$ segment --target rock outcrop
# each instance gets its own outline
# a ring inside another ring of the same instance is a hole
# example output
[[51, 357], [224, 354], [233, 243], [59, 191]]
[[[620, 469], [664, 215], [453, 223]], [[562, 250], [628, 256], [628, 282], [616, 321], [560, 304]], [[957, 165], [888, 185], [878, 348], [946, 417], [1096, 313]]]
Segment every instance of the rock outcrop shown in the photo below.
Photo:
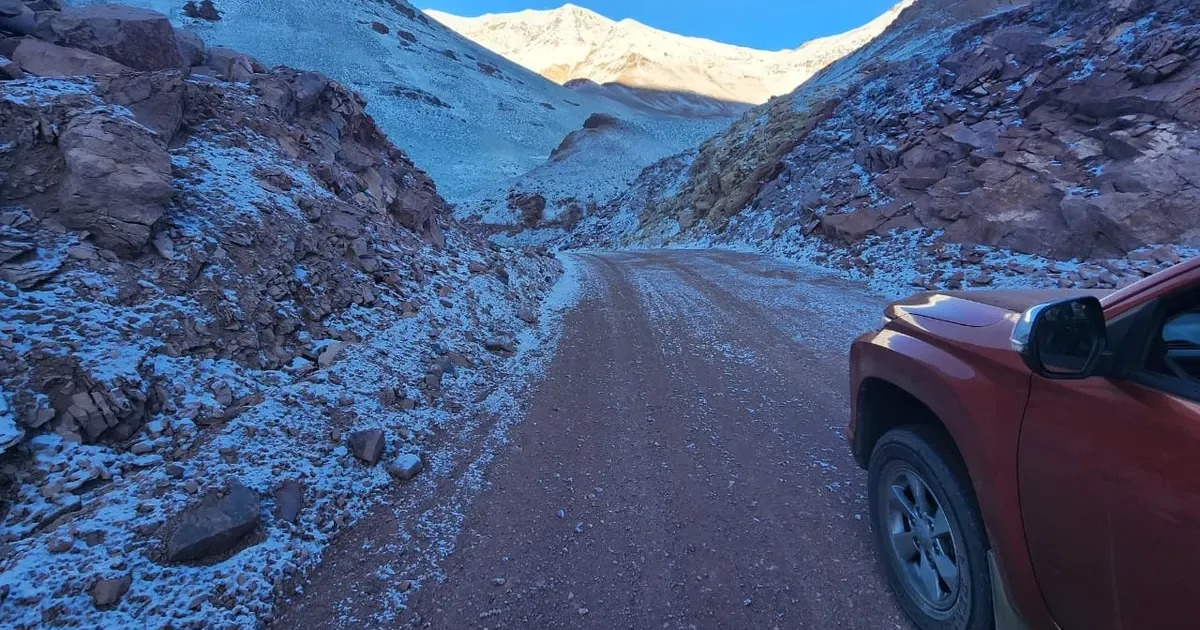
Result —
[[[9, 208], [0, 219], [4, 233], [0, 276], [22, 291], [42, 286], [64, 272], [88, 272], [107, 278], [113, 287], [79, 285], [78, 300], [95, 300], [111, 289], [130, 306], [158, 294], [199, 296], [197, 319], [165, 327], [148, 320], [120, 333], [155, 337], [167, 353], [208, 353], [259, 367], [283, 366], [304, 355], [305, 336], [322, 337], [320, 320], [333, 311], [372, 302], [407, 273], [406, 253], [423, 242], [444, 246], [439, 218], [446, 208], [431, 181], [387, 140], [364, 111], [363, 100], [320, 74], [278, 68], [270, 73], [244, 56], [215, 49], [206, 56], [230, 61], [217, 75], [247, 82], [241, 86], [190, 77], [175, 68], [142, 73], [91, 52], [27, 38], [16, 48], [15, 61], [32, 74], [105, 74], [58, 84], [48, 92], [37, 79], [5, 82], [0, 113], [0, 197]], [[53, 330], [0, 360], [0, 374], [22, 379], [11, 402], [26, 429], [50, 428], [88, 440], [126, 437], [166, 402], [149, 363], [130, 366], [130, 377], [113, 382], [54, 345], [61, 335], [83, 335], [62, 317]], [[51, 31], [56, 41], [111, 53], [130, 64], [152, 67], [179, 65], [178, 41], [196, 41], [177, 36], [163, 17], [111, 8], [69, 11]], [[64, 50], [87, 63], [50, 69], [29, 51]], [[0, 299], [7, 317], [43, 317], [18, 294]], [[132, 41], [156, 40], [171, 50], [147, 61], [155, 46], [140, 48], [141, 62], [126, 49]], [[317, 287], [296, 277], [301, 266], [325, 281]], [[283, 168], [267, 166], [266, 154], [296, 165]], [[221, 169], [226, 181], [213, 181], [212, 168]], [[290, 315], [279, 307], [284, 301], [297, 307]], [[210, 317], [221, 323], [211, 326], [197, 323]], [[199, 271], [226, 268], [220, 276]], [[246, 175], [233, 175], [238, 161]], [[353, 265], [343, 254], [355, 250]], [[270, 225], [270, 236], [255, 234]]]
[[61, 11], [52, 11], [39, 14], [34, 34], [40, 39], [62, 46], [85, 50], [108, 58], [136, 70], [148, 71], [178, 68], [184, 64], [175, 40], [174, 30], [167, 17], [154, 11], [115, 4], [97, 4], [66, 8]]
[[792, 94], [772, 100], [677, 164], [651, 168], [614, 209], [629, 208], [640, 214], [642, 234], [684, 232], [680, 238], [709, 234], [755, 242], [815, 239], [852, 253], [868, 241], [915, 233], [935, 237], [935, 245], [984, 246], [1066, 260], [1115, 258], [1164, 243], [1200, 247], [1200, 230], [1193, 219], [1200, 195], [1191, 174], [1200, 164], [1200, 34], [1196, 5], [1180, 0], [1118, 0], [1094, 2], [978, 0], [970, 2], [923, 0], [905, 11], [884, 34], [859, 51], [830, 66]]
[[[122, 440], [135, 433], [148, 417], [175, 406], [170, 376], [157, 372], [152, 355], [212, 357], [256, 369], [293, 369], [300, 374], [330, 365], [347, 338], [318, 346], [312, 340], [330, 338], [328, 319], [350, 309], [375, 306], [382, 296], [406, 314], [420, 308], [409, 299], [415, 277], [427, 281], [413, 257], [417, 251], [447, 246], [441, 225], [447, 208], [432, 181], [379, 131], [359, 96], [318, 73], [279, 68], [269, 71], [253, 59], [226, 49], [205, 49], [195, 38], [170, 28], [164, 17], [146, 11], [91, 7], [38, 18], [48, 25], [37, 32], [59, 43], [25, 37], [15, 49], [14, 62], [31, 75], [69, 76], [50, 84], [37, 77], [0, 83], [0, 261], [0, 309], [6, 322], [42, 322], [35, 335], [0, 327], [0, 380], [10, 393], [5, 405], [21, 431], [52, 431], [87, 441]], [[36, 51], [68, 51], [54, 59], [83, 60], [75, 65], [44, 65]], [[90, 350], [105, 343], [129, 345], [130, 353], [116, 363], [112, 352]], [[58, 291], [59, 305], [47, 305], [27, 291]], [[178, 70], [184, 57], [191, 64], [203, 58], [206, 66]]]
[[508, 207], [518, 214], [522, 224], [527, 227], [535, 227], [543, 220], [547, 204], [547, 201], [543, 195], [536, 193], [514, 192], [508, 196]]

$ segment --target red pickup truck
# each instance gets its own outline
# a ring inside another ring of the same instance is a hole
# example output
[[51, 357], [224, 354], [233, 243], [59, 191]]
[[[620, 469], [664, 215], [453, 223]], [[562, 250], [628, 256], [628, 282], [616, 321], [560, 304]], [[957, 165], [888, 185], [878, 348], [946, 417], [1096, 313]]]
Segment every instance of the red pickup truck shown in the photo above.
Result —
[[857, 338], [851, 349], [852, 414], [848, 436], [857, 463], [868, 470], [870, 514], [881, 564], [903, 609], [921, 630], [972, 630], [992, 627], [1143, 630], [1200, 628], [1200, 260], [1194, 258], [1111, 294], [1059, 291], [970, 291], [921, 294], [887, 307], [883, 329]]

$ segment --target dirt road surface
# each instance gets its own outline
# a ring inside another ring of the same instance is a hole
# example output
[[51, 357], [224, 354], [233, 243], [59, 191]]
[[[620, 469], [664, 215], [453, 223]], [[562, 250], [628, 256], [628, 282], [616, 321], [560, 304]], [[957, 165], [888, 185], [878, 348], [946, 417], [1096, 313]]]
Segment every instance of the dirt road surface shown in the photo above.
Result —
[[[522, 397], [523, 416], [484, 471], [470, 465], [429, 483], [430, 493], [418, 504], [382, 506], [336, 543], [301, 595], [282, 609], [278, 627], [579, 628], [907, 628], [875, 562], [866, 515], [864, 476], [851, 461], [842, 436], [848, 413], [846, 348], [853, 337], [877, 324], [884, 304], [858, 284], [748, 254], [713, 251], [660, 251], [641, 253], [570, 254], [569, 262], [579, 280], [579, 299], [563, 318], [561, 340], [548, 361], [545, 378]], [[479, 491], [447, 515], [438, 508], [465, 483], [456, 477], [478, 477]]]

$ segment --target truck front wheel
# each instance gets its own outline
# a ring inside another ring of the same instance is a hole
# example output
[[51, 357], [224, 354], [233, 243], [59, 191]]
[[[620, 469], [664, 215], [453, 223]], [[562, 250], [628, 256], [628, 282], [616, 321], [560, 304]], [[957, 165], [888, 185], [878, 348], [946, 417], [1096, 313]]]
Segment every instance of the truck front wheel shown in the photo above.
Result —
[[985, 630], [993, 627], [992, 593], [986, 554], [988, 549], [987, 535], [965, 472], [940, 432], [929, 426], [913, 426], [894, 429], [880, 438], [873, 451], [869, 463], [869, 502], [878, 553], [891, 586], [902, 608], [921, 630]]

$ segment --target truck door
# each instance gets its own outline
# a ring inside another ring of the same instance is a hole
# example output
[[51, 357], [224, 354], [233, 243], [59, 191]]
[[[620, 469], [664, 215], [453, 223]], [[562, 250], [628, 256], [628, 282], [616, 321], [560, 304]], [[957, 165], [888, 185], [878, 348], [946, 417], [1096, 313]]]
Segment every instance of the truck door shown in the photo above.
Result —
[[[1019, 443], [1018, 470], [1021, 506], [1032, 563], [1047, 605], [1063, 630], [1140, 629], [1190, 629], [1200, 627], [1200, 468], [1200, 290], [1188, 289], [1136, 309], [1125, 326], [1110, 325], [1110, 345], [1136, 349], [1121, 355], [1128, 364], [1123, 378], [1092, 377], [1084, 380], [1052, 380], [1034, 376]], [[1121, 340], [1112, 337], [1121, 328]]]

